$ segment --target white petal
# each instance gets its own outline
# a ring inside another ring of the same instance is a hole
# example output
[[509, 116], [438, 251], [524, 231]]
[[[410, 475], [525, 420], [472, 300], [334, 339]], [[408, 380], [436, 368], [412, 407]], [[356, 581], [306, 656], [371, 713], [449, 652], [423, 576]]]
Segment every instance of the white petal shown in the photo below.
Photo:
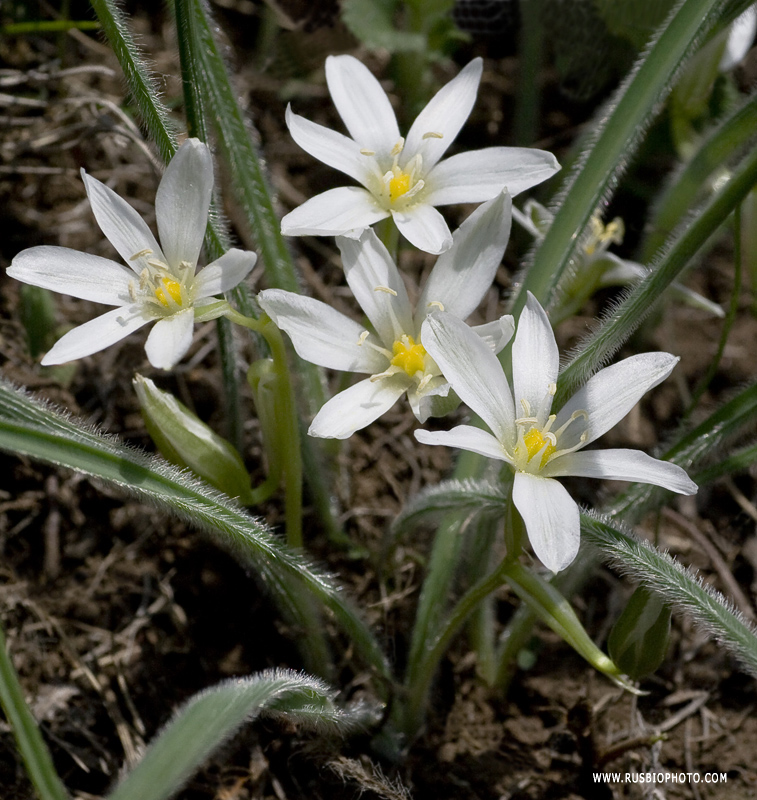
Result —
[[652, 457], [641, 451], [633, 449], [608, 449], [576, 452], [559, 457], [548, 463], [540, 473], [546, 477], [572, 476], [641, 482], [660, 486], [680, 494], [690, 495], [696, 493], [698, 487], [681, 467]]
[[389, 216], [388, 211], [380, 207], [371, 193], [361, 187], [340, 187], [329, 190], [310, 199], [285, 216], [281, 223], [281, 231], [283, 235], [297, 236], [302, 235], [344, 235], [353, 230], [366, 228], [376, 222]]
[[374, 156], [361, 155], [361, 146], [352, 139], [342, 134], [312, 122], [292, 112], [289, 105], [286, 111], [286, 123], [295, 142], [308, 153], [322, 162], [344, 173], [366, 186], [373, 172], [379, 180], [381, 177], [381, 172]]
[[224, 293], [235, 287], [245, 279], [256, 263], [258, 257], [255, 253], [232, 248], [215, 261], [207, 266], [198, 273], [193, 284], [196, 299], [201, 299]]
[[100, 257], [66, 248], [49, 246], [39, 246], [24, 250], [15, 257], [6, 272], [9, 276], [26, 283], [79, 298], [105, 304], [122, 306], [130, 304], [129, 287], [137, 283], [133, 272], [120, 264]]
[[[430, 379], [420, 394], [417, 390], [417, 385], [411, 385], [407, 392], [407, 397], [414, 415], [421, 424], [425, 423], [436, 411], [440, 412], [440, 406], [446, 407], [451, 388], [449, 384], [443, 376], [439, 375]], [[443, 416], [449, 413], [445, 408], [438, 415]], [[453, 402], [451, 397], [449, 403]]]
[[513, 488], [513, 501], [525, 524], [528, 537], [535, 554], [546, 567], [556, 573], [566, 568], [576, 557], [580, 543], [580, 516], [578, 507], [564, 487], [557, 481], [522, 472], [516, 472]]
[[546, 313], [533, 295], [529, 293], [518, 323], [512, 352], [513, 372], [513, 392], [516, 405], [523, 399], [527, 400], [531, 410], [528, 415], [536, 416], [541, 409], [539, 424], [544, 425], [551, 408], [551, 400], [544, 404], [550, 385], [556, 384], [559, 367], [559, 353], [553, 332]]
[[472, 330], [481, 338], [482, 338], [495, 354], [501, 352], [511, 339], [515, 331], [514, 318], [510, 315], [504, 315], [499, 319], [491, 322], [476, 326], [472, 326]]
[[358, 143], [359, 147], [374, 151], [380, 162], [390, 157], [390, 151], [400, 139], [396, 118], [388, 98], [378, 81], [363, 63], [348, 55], [327, 57], [325, 68], [328, 87], [333, 101], [352, 138]]
[[[422, 153], [424, 170], [428, 170], [436, 164], [454, 140], [470, 114], [475, 102], [483, 67], [482, 58], [475, 58], [451, 81], [439, 90], [417, 117], [407, 136], [404, 153], [409, 159], [417, 153]], [[442, 138], [433, 137], [423, 138], [426, 133], [442, 133]]]
[[[659, 352], [636, 355], [603, 369], [589, 380], [559, 411], [553, 429], [557, 430], [576, 411], [585, 411], [588, 415], [588, 436], [583, 444], [589, 444], [618, 423], [633, 407], [646, 392], [663, 381], [672, 371], [679, 359], [671, 354]], [[583, 427], [576, 423], [568, 428], [560, 440], [560, 448], [569, 448], [578, 443], [578, 437]]]
[[407, 388], [407, 383], [399, 379], [401, 375], [392, 378], [373, 381], [367, 378], [335, 396], [322, 407], [314, 419], [308, 431], [310, 435], [323, 438], [345, 439], [371, 423], [391, 408]]
[[511, 224], [511, 199], [504, 193], [475, 210], [454, 233], [452, 246], [440, 256], [431, 272], [418, 302], [417, 324], [434, 309], [433, 303], [441, 303], [444, 310], [462, 319], [466, 319], [477, 307], [492, 284], [507, 245]]
[[207, 146], [198, 139], [188, 139], [183, 143], [167, 166], [156, 194], [156, 219], [162, 248], [169, 266], [176, 269], [183, 260], [195, 267], [197, 263], [206, 229], [208, 214], [213, 188], [213, 167], [211, 154]]
[[376, 350], [374, 346], [382, 346], [375, 336], [370, 335], [359, 345], [365, 328], [327, 305], [315, 299], [282, 290], [272, 289], [259, 292], [258, 299], [261, 306], [279, 328], [288, 334], [298, 355], [306, 360], [324, 367], [350, 372], [381, 373], [388, 368], [389, 358]]
[[172, 315], [159, 320], [151, 331], [145, 344], [145, 348], [148, 359], [153, 367], [167, 370], [173, 368], [185, 354], [191, 345], [194, 326], [194, 312], [193, 308], [187, 308]]
[[426, 252], [433, 254], [439, 254], [450, 248], [453, 240], [447, 224], [441, 214], [431, 205], [424, 203], [420, 203], [401, 211], [392, 211], [392, 216], [399, 230], [411, 244]]
[[513, 197], [551, 177], [560, 168], [554, 156], [550, 152], [529, 148], [495, 147], [461, 153], [439, 162], [425, 177], [426, 185], [424, 201], [436, 206], [454, 203], [481, 202], [493, 198], [505, 189]]
[[[368, 228], [356, 239], [337, 237], [336, 241], [341, 253], [346, 279], [355, 297], [385, 345], [390, 346], [404, 334], [416, 337], [416, 330], [413, 325], [412, 310], [404, 283], [391, 257], [372, 229]], [[382, 289], [392, 290], [387, 292]]]
[[42, 359], [41, 364], [45, 366], [59, 364], [78, 359], [102, 350], [124, 338], [150, 321], [149, 317], [144, 316], [140, 307], [135, 305], [130, 307], [114, 309], [66, 333]]
[[744, 58], [754, 42], [755, 34], [757, 30], [757, 9], [753, 4], [745, 11], [731, 24], [725, 49], [718, 68], [722, 72], [727, 72], [739, 64]]
[[495, 436], [506, 448], [511, 449], [515, 442], [515, 419], [512, 395], [501, 365], [492, 351], [484, 341], [462, 321], [446, 313], [438, 312], [429, 316], [423, 324], [421, 340], [425, 348], [436, 362], [443, 374], [462, 401], [483, 419]]
[[[644, 266], [638, 263], [622, 259], [611, 253], [603, 253], [599, 258], [591, 259], [591, 264], [603, 269], [599, 279], [599, 286], [606, 287], [606, 286], [627, 285], [647, 275], [648, 271]], [[604, 267], [597, 265], [597, 261], [604, 262]]]
[[[108, 187], [82, 170], [81, 173], [92, 209], [99, 227], [129, 267], [139, 274], [147, 268], [147, 258], [165, 260], [161, 249], [147, 225], [135, 209]], [[131, 259], [134, 255], [148, 249], [149, 253], [137, 259]]]
[[486, 457], [502, 461], [509, 461], [499, 441], [487, 431], [468, 425], [459, 425], [448, 431], [429, 431], [422, 429], [416, 430], [414, 434], [416, 439], [423, 444], [448, 446], [473, 452]]

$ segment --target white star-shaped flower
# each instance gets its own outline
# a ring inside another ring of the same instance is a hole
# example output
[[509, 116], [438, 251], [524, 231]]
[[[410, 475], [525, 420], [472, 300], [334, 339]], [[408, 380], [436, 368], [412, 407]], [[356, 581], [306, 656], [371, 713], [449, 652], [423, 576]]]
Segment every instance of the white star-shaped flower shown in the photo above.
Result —
[[96, 222], [129, 267], [107, 259], [63, 247], [39, 246], [22, 251], [13, 260], [6, 274], [23, 282], [116, 308], [66, 333], [43, 358], [42, 365], [60, 364], [98, 352], [152, 321], [156, 323], [146, 341], [146, 354], [152, 366], [169, 370], [183, 357], [191, 343], [195, 314], [210, 313], [214, 296], [230, 290], [246, 277], [256, 262], [255, 253], [232, 249], [197, 273], [196, 269], [205, 232], [213, 185], [212, 157], [206, 145], [194, 138], [184, 142], [165, 170], [156, 195], [156, 219], [162, 247], [157, 242], [146, 223], [133, 208], [107, 186], [81, 171]]
[[493, 147], [463, 153], [441, 160], [472, 110], [482, 72], [482, 60], [477, 57], [435, 95], [414, 122], [406, 138], [401, 137], [391, 103], [375, 77], [362, 63], [348, 55], [327, 57], [326, 76], [330, 93], [350, 137], [309, 121], [287, 109], [286, 122], [295, 141], [311, 155], [356, 180], [362, 187], [337, 187], [312, 198], [284, 217], [281, 232], [286, 235], [349, 235], [352, 230], [359, 231], [391, 215], [402, 234], [417, 248], [437, 255], [450, 247], [452, 239], [448, 226], [435, 206], [457, 203], [478, 203], [490, 200], [506, 189], [511, 197], [549, 178], [560, 168], [552, 153], [530, 148]]
[[491, 432], [465, 424], [444, 432], [415, 431], [418, 442], [462, 448], [509, 464], [514, 473], [513, 501], [522, 518], [535, 554], [554, 573], [566, 568], [577, 555], [580, 535], [579, 508], [555, 477], [574, 476], [643, 482], [658, 485], [681, 494], [694, 494], [698, 489], [682, 468], [633, 449], [581, 450], [619, 422], [645, 393], [667, 377], [679, 359], [668, 353], [651, 353], [632, 356], [595, 374], [555, 415], [551, 412], [558, 376], [559, 356], [552, 328], [539, 302], [530, 294], [517, 326], [512, 352], [513, 380], [512, 391], [499, 360], [464, 323], [449, 314], [434, 312], [424, 323], [422, 333], [424, 345], [456, 393], [487, 425]]
[[[429, 312], [440, 309], [463, 320], [473, 312], [492, 283], [507, 244], [511, 221], [511, 199], [504, 193], [475, 210], [454, 234], [452, 247], [438, 258], [414, 310], [396, 265], [371, 228], [364, 231], [358, 239], [337, 237], [347, 281], [372, 326], [373, 331], [315, 299], [276, 289], [266, 290], [257, 295], [261, 306], [281, 330], [289, 335], [298, 354], [306, 360], [334, 370], [364, 373], [370, 376], [330, 399], [315, 417], [308, 432], [314, 436], [343, 439], [369, 424], [391, 408], [401, 395], [406, 394], [417, 418], [424, 422], [433, 411], [435, 402], [449, 393], [449, 385], [422, 344], [421, 327]], [[484, 347], [498, 352], [507, 343], [514, 329], [512, 317], [506, 317], [475, 329]]]

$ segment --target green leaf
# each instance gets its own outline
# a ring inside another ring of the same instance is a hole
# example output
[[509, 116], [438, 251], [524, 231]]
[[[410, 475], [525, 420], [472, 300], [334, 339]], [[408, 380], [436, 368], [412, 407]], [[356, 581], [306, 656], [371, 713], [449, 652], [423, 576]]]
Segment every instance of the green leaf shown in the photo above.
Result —
[[661, 602], [660, 598], [644, 587], [637, 587], [611, 631], [608, 640], [608, 652], [613, 660], [623, 672], [634, 680], [639, 680], [654, 672], [664, 660], [669, 645], [671, 616], [670, 609]]
[[426, 44], [426, 37], [422, 34], [400, 30], [395, 26], [394, 17], [397, 4], [396, 0], [342, 0], [342, 21], [354, 36], [367, 47], [375, 49], [384, 48], [390, 53], [407, 52], [422, 52]]
[[[0, 449], [76, 470], [105, 481], [186, 520], [208, 533], [215, 542], [231, 552], [250, 568], [274, 598], [281, 609], [291, 617], [302, 607], [302, 592], [308, 593], [312, 601], [304, 610], [312, 609], [314, 619], [299, 619], [299, 625], [316, 641], [323, 636], [317, 613], [322, 607], [331, 611], [337, 623], [348, 636], [357, 653], [383, 679], [391, 681], [391, 673], [378, 642], [333, 580], [314, 567], [308, 559], [288, 549], [260, 520], [250, 516], [233, 501], [157, 457], [152, 457], [83, 425], [39, 402], [0, 378]], [[313, 661], [322, 657], [314, 653]]]
[[108, 800], [165, 800], [175, 794], [206, 758], [244, 724], [263, 714], [281, 715], [284, 719], [318, 729], [348, 730], [364, 720], [365, 714], [359, 708], [350, 713], [338, 709], [333, 702], [334, 693], [322, 681], [288, 670], [272, 670], [251, 677], [228, 680], [196, 695], [180, 708], [152, 742], [139, 763], [108, 796]]
[[591, 217], [601, 203], [609, 199], [621, 175], [636, 151], [645, 131], [660, 109], [671, 88], [677, 72], [695, 50], [700, 40], [717, 25], [728, 21], [747, 6], [748, 2], [734, 4], [725, 0], [688, 0], [679, 4], [664, 28], [657, 34], [630, 74], [595, 121], [590, 142], [580, 157], [564, 191], [560, 195], [554, 221], [536, 253], [514, 302], [512, 312], [517, 317], [525, 304], [526, 290], [530, 291], [547, 307], [554, 299], [554, 293], [562, 275], [572, 262], [580, 239], [579, 233], [587, 229]]
[[621, 572], [660, 596], [664, 601], [693, 619], [697, 626], [732, 652], [750, 674], [757, 676], [757, 633], [752, 625], [718, 592], [666, 553], [659, 552], [651, 545], [638, 539], [598, 514], [581, 513], [582, 534], [589, 543], [598, 548], [604, 559], [612, 564]]
[[163, 456], [172, 463], [187, 468], [211, 485], [232, 497], [238, 497], [242, 504], [251, 504], [250, 478], [240, 454], [231, 444], [216, 433], [170, 393], [159, 389], [153, 381], [137, 374], [133, 382], [148, 432]]
[[657, 27], [662, 24], [675, 3], [675, 0], [592, 0], [611, 32], [626, 39], [634, 44], [637, 49], [642, 49]]

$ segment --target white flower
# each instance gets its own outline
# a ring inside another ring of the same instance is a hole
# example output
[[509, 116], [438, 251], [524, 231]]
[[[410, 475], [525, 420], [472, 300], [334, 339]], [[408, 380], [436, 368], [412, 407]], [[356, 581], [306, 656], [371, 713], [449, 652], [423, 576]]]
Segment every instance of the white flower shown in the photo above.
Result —
[[[575, 268], [570, 279], [562, 290], [559, 306], [551, 311], [554, 325], [581, 307], [590, 294], [599, 288], [630, 285], [647, 276], [649, 269], [640, 263], [621, 258], [608, 250], [612, 244], [622, 244], [625, 231], [622, 218], [617, 217], [604, 226], [599, 215], [594, 215], [575, 253]], [[537, 239], [543, 239], [554, 219], [554, 214], [534, 199], [527, 201], [522, 212], [513, 207], [513, 218]], [[717, 304], [678, 282], [672, 282], [670, 292], [682, 302], [721, 318], [725, 316], [723, 309]]]
[[349, 55], [327, 57], [326, 76], [331, 97], [352, 138], [314, 123], [287, 110], [286, 121], [293, 139], [308, 153], [359, 182], [363, 187], [339, 187], [315, 196], [282, 219], [283, 235], [347, 235], [353, 230], [361, 230], [391, 215], [402, 234], [418, 248], [437, 255], [451, 246], [451, 234], [444, 219], [434, 206], [456, 203], [478, 203], [492, 199], [506, 188], [511, 197], [551, 177], [560, 167], [552, 154], [537, 149], [498, 147], [462, 153], [440, 161], [472, 110], [482, 72], [482, 59], [476, 58], [434, 96], [416, 119], [406, 138], [401, 137], [391, 103], [377, 80], [363, 64]]
[[156, 195], [156, 217], [162, 250], [145, 222], [132, 207], [101, 182], [81, 172], [97, 224], [127, 264], [128, 268], [114, 261], [62, 247], [38, 246], [23, 251], [15, 257], [6, 274], [23, 282], [116, 308], [66, 333], [43, 358], [42, 365], [60, 364], [100, 351], [148, 323], [156, 323], [146, 342], [146, 354], [152, 366], [169, 370], [183, 357], [191, 343], [195, 316], [214, 305], [213, 296], [229, 291], [246, 277], [256, 262], [256, 254], [232, 249], [196, 274], [197, 262], [203, 242], [213, 186], [212, 158], [206, 145], [194, 138], [185, 141], [165, 170]]
[[742, 62], [753, 44], [757, 30], [757, 5], [752, 5], [736, 18], [730, 27], [724, 51], [719, 66], [720, 72], [728, 72]]
[[[304, 359], [331, 369], [364, 373], [371, 376], [336, 395], [323, 406], [310, 425], [309, 433], [314, 436], [344, 439], [381, 416], [406, 392], [415, 416], [422, 422], [434, 411], [433, 404], [449, 394], [449, 385], [422, 344], [421, 325], [431, 310], [443, 309], [462, 320], [472, 313], [490, 287], [508, 241], [511, 219], [511, 199], [504, 193], [476, 210], [454, 234], [452, 247], [438, 258], [414, 310], [402, 279], [391, 256], [370, 227], [357, 239], [337, 238], [348, 283], [374, 330], [370, 330], [319, 301], [282, 290], [264, 290], [258, 297], [261, 307], [291, 339], [298, 354]], [[497, 351], [504, 347], [514, 329], [512, 317], [507, 317], [476, 329], [484, 347]]]
[[653, 458], [640, 451], [628, 449], [580, 451], [620, 421], [644, 394], [667, 377], [679, 359], [665, 352], [635, 355], [598, 372], [555, 414], [550, 413], [558, 376], [559, 354], [547, 315], [530, 293], [513, 341], [513, 391], [498, 360], [463, 323], [448, 314], [434, 313], [425, 321], [422, 333], [424, 344], [459, 397], [480, 416], [493, 433], [466, 424], [445, 432], [415, 431], [416, 438], [423, 443], [458, 447], [509, 463], [514, 472], [513, 501], [524, 522], [534, 553], [554, 573], [570, 565], [578, 552], [580, 531], [579, 508], [556, 478], [569, 475], [641, 482], [658, 485], [681, 494], [695, 494], [697, 487], [679, 466]]

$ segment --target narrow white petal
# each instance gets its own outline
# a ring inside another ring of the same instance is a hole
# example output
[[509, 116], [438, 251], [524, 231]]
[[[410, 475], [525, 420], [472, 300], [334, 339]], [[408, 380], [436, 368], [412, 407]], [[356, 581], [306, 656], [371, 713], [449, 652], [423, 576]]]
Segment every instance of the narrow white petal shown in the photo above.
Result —
[[374, 348], [382, 345], [373, 334], [364, 338], [365, 328], [324, 303], [309, 297], [282, 290], [271, 289], [259, 292], [258, 299], [261, 306], [279, 328], [288, 334], [298, 355], [307, 361], [336, 370], [374, 374], [386, 371], [390, 359]]
[[389, 158], [390, 151], [399, 140], [400, 136], [395, 115], [388, 98], [378, 81], [363, 63], [348, 55], [327, 57], [325, 69], [328, 87], [333, 101], [350, 134], [360, 147], [375, 152], [378, 159], [383, 160]]
[[436, 206], [454, 203], [481, 202], [493, 198], [505, 189], [512, 197], [546, 180], [561, 168], [550, 152], [529, 148], [495, 147], [461, 153], [439, 162], [426, 176], [425, 201]]
[[466, 319], [477, 307], [492, 284], [506, 247], [510, 232], [512, 202], [505, 192], [492, 200], [478, 207], [454, 233], [452, 246], [439, 257], [429, 276], [418, 303], [417, 323], [436, 307], [430, 304], [441, 303], [444, 310], [462, 319]]
[[[165, 260], [162, 251], [149, 228], [139, 214], [131, 206], [108, 187], [82, 170], [82, 176], [93, 213], [100, 228], [128, 266], [138, 274], [147, 267], [147, 258]], [[149, 249], [149, 254], [143, 255], [136, 259], [131, 259], [134, 255]]]
[[[470, 114], [475, 102], [483, 67], [482, 58], [475, 58], [451, 81], [441, 88], [416, 118], [407, 136], [405, 147], [405, 152], [409, 158], [418, 153], [422, 154], [424, 168], [428, 170], [436, 164], [454, 140]], [[423, 137], [428, 133], [440, 133], [442, 137]]]
[[281, 231], [283, 235], [295, 236], [306, 235], [344, 235], [356, 229], [361, 230], [388, 216], [389, 212], [379, 206], [372, 194], [365, 189], [358, 187], [340, 187], [329, 190], [310, 199], [285, 216], [281, 223]]
[[149, 361], [153, 367], [167, 370], [173, 368], [181, 359], [185, 355], [191, 344], [194, 326], [194, 312], [193, 308], [188, 308], [160, 320], [155, 325], [148, 336], [145, 346], [146, 353]]
[[198, 273], [193, 284], [195, 293], [195, 299], [202, 299], [229, 291], [243, 281], [253, 268], [257, 260], [257, 255], [252, 252], [232, 248], [215, 261], [204, 268]]
[[433, 254], [439, 254], [450, 248], [453, 240], [446, 222], [440, 213], [431, 205], [424, 203], [420, 203], [401, 211], [392, 211], [392, 216], [399, 230], [409, 242], [424, 251]]
[[162, 248], [169, 266], [176, 268], [183, 260], [195, 267], [199, 256], [206, 228], [213, 187], [213, 169], [212, 158], [208, 147], [198, 139], [188, 139], [183, 143], [167, 166], [156, 194], [156, 219]]
[[698, 487], [681, 467], [652, 457], [641, 451], [633, 449], [608, 449], [576, 452], [554, 459], [541, 472], [546, 477], [574, 476], [640, 482], [661, 486], [674, 492], [687, 495], [695, 494]]
[[109, 305], [121, 306], [130, 304], [129, 287], [137, 283], [134, 273], [118, 263], [96, 256], [66, 248], [50, 246], [39, 246], [24, 250], [15, 257], [6, 274], [22, 282], [79, 298]]
[[422, 327], [422, 343], [461, 400], [483, 419], [500, 443], [510, 450], [515, 444], [515, 419], [512, 395], [501, 365], [488, 345], [465, 323], [449, 314], [440, 312], [429, 315]]
[[310, 121], [292, 112], [289, 105], [286, 111], [286, 123], [295, 142], [305, 151], [322, 162], [344, 173], [367, 186], [371, 175], [375, 173], [376, 177], [380, 179], [381, 173], [374, 156], [366, 156], [360, 152], [361, 146], [352, 139], [340, 133]]
[[[513, 391], [516, 405], [524, 398], [529, 404], [531, 412], [525, 416], [536, 415], [540, 408], [543, 413], [538, 424], [543, 425], [551, 409], [551, 400], [546, 406], [542, 405], [550, 385], [556, 384], [559, 367], [559, 353], [553, 332], [546, 313], [533, 295], [529, 291], [526, 303], [518, 322], [513, 348], [512, 360], [513, 364]], [[519, 416], [524, 416], [523, 411], [519, 408]]]
[[[590, 263], [603, 270], [599, 280], [599, 286], [607, 286], [626, 285], [646, 276], [649, 272], [644, 266], [638, 263], [622, 259], [611, 253], [603, 253], [597, 258], [591, 259]], [[597, 264], [598, 261], [604, 263]]]
[[[591, 378], [560, 410], [553, 428], [558, 429], [576, 411], [585, 411], [588, 415], [588, 434], [584, 444], [589, 444], [610, 429], [624, 417], [647, 391], [661, 383], [672, 371], [679, 359], [671, 354], [660, 352], [635, 355], [603, 369]], [[560, 448], [571, 447], [578, 443], [578, 437], [583, 427], [576, 424], [569, 427], [560, 441]]]
[[333, 397], [320, 410], [314, 419], [308, 431], [310, 435], [317, 437], [343, 439], [347, 438], [357, 431], [365, 427], [389, 410], [408, 387], [404, 381], [391, 378], [374, 381], [365, 379]]
[[53, 347], [41, 361], [43, 366], [60, 364], [87, 356], [100, 351], [121, 340], [150, 321], [150, 317], [144, 316], [139, 306], [135, 305], [130, 307], [113, 309], [98, 317], [66, 333]]
[[499, 319], [491, 322], [476, 326], [472, 326], [472, 330], [497, 354], [505, 347], [512, 338], [515, 330], [514, 319], [511, 315], [504, 315]]
[[416, 330], [413, 325], [412, 309], [404, 283], [393, 260], [372, 229], [368, 227], [357, 239], [337, 237], [336, 241], [341, 253], [346, 279], [355, 297], [385, 345], [389, 346], [404, 334], [415, 336]]
[[513, 488], [513, 501], [525, 524], [528, 537], [535, 554], [547, 568], [556, 573], [566, 568], [576, 557], [580, 543], [580, 516], [578, 507], [564, 487], [557, 481], [518, 471], [515, 476]]
[[448, 431], [428, 431], [420, 428], [414, 432], [415, 438], [421, 443], [431, 445], [440, 445], [457, 448], [473, 452], [486, 457], [502, 461], [509, 461], [501, 445], [495, 437], [487, 431], [468, 425], [459, 425]]
[[757, 7], [753, 5], [748, 8], [731, 24], [725, 49], [719, 65], [719, 71], [724, 72], [731, 70], [743, 60], [754, 42], [755, 34], [757, 30]]

